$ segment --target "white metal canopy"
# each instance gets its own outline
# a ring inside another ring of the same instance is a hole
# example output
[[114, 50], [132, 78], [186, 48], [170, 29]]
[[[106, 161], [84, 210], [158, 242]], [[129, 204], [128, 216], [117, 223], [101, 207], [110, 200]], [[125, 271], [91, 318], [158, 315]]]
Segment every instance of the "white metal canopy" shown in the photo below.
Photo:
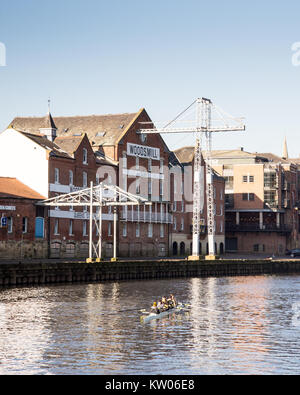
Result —
[[[82, 189], [78, 189], [78, 191], [66, 194], [59, 195], [55, 197], [39, 202], [39, 205], [54, 207], [83, 207], [90, 206], [89, 249], [89, 256], [88, 260], [90, 263], [95, 255], [97, 261], [101, 261], [102, 255], [102, 208], [110, 206], [114, 207], [114, 255], [112, 260], [117, 260], [117, 232], [117, 212], [116, 210], [117, 206], [151, 205], [153, 204], [143, 197], [137, 196], [123, 190], [117, 186], [101, 184], [95, 186], [91, 183], [90, 188]], [[98, 234], [97, 244], [94, 243], [93, 238], [93, 222], [95, 223]], [[99, 212], [94, 214], [94, 208], [98, 208]]]

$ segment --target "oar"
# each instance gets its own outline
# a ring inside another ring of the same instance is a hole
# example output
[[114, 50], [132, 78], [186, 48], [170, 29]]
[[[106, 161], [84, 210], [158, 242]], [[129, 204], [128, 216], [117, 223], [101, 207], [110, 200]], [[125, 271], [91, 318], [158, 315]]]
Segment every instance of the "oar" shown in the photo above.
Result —
[[[209, 311], [215, 312], [222, 313], [221, 311], [207, 308], [198, 306], [196, 306], [197, 308]], [[188, 304], [184, 304], [184, 306], [189, 307], [193, 307], [192, 305]]]

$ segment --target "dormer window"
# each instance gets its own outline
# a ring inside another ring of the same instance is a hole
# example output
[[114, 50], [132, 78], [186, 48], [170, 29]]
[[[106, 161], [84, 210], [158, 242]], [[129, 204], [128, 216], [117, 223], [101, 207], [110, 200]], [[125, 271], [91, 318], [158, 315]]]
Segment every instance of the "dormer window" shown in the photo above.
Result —
[[88, 164], [88, 153], [86, 148], [83, 148], [83, 164]]

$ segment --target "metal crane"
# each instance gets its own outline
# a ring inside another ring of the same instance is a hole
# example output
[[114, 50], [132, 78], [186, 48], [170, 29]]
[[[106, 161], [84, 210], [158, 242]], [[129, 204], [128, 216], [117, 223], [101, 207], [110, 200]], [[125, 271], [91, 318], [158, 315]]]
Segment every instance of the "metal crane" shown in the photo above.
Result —
[[[189, 133], [196, 133], [196, 139], [194, 161], [194, 186], [193, 209], [193, 253], [189, 260], [198, 260], [200, 255], [199, 247], [201, 224], [201, 216], [202, 208], [204, 203], [201, 198], [202, 156], [202, 137], [205, 136], [206, 142], [206, 183], [207, 205], [207, 225], [208, 235], [209, 255], [205, 258], [213, 260], [216, 254], [215, 247], [215, 225], [214, 202], [213, 172], [212, 165], [212, 133], [228, 132], [235, 131], [245, 131], [246, 128], [242, 118], [235, 118], [231, 116], [212, 103], [211, 99], [202, 98], [198, 98], [174, 119], [162, 127], [155, 127], [152, 129], [140, 129], [139, 134], [158, 134]], [[186, 122], [182, 119], [191, 111], [195, 112], [194, 107], [196, 107], [196, 116], [193, 120], [192, 125], [186, 126]], [[185, 126], [174, 127], [175, 123], [185, 122]], [[152, 124], [150, 121], [143, 124]], [[213, 113], [216, 118], [212, 118]]]

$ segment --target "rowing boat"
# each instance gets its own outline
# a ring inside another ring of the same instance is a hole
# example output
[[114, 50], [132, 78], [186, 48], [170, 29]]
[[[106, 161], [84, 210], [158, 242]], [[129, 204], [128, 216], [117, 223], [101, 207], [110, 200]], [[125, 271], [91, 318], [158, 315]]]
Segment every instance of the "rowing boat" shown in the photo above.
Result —
[[182, 304], [178, 304], [177, 307], [164, 311], [158, 314], [154, 313], [150, 313], [146, 316], [142, 316], [141, 319], [144, 323], [147, 323], [153, 320], [157, 320], [167, 316], [174, 313], [178, 313], [183, 311], [184, 307], [184, 305]]

